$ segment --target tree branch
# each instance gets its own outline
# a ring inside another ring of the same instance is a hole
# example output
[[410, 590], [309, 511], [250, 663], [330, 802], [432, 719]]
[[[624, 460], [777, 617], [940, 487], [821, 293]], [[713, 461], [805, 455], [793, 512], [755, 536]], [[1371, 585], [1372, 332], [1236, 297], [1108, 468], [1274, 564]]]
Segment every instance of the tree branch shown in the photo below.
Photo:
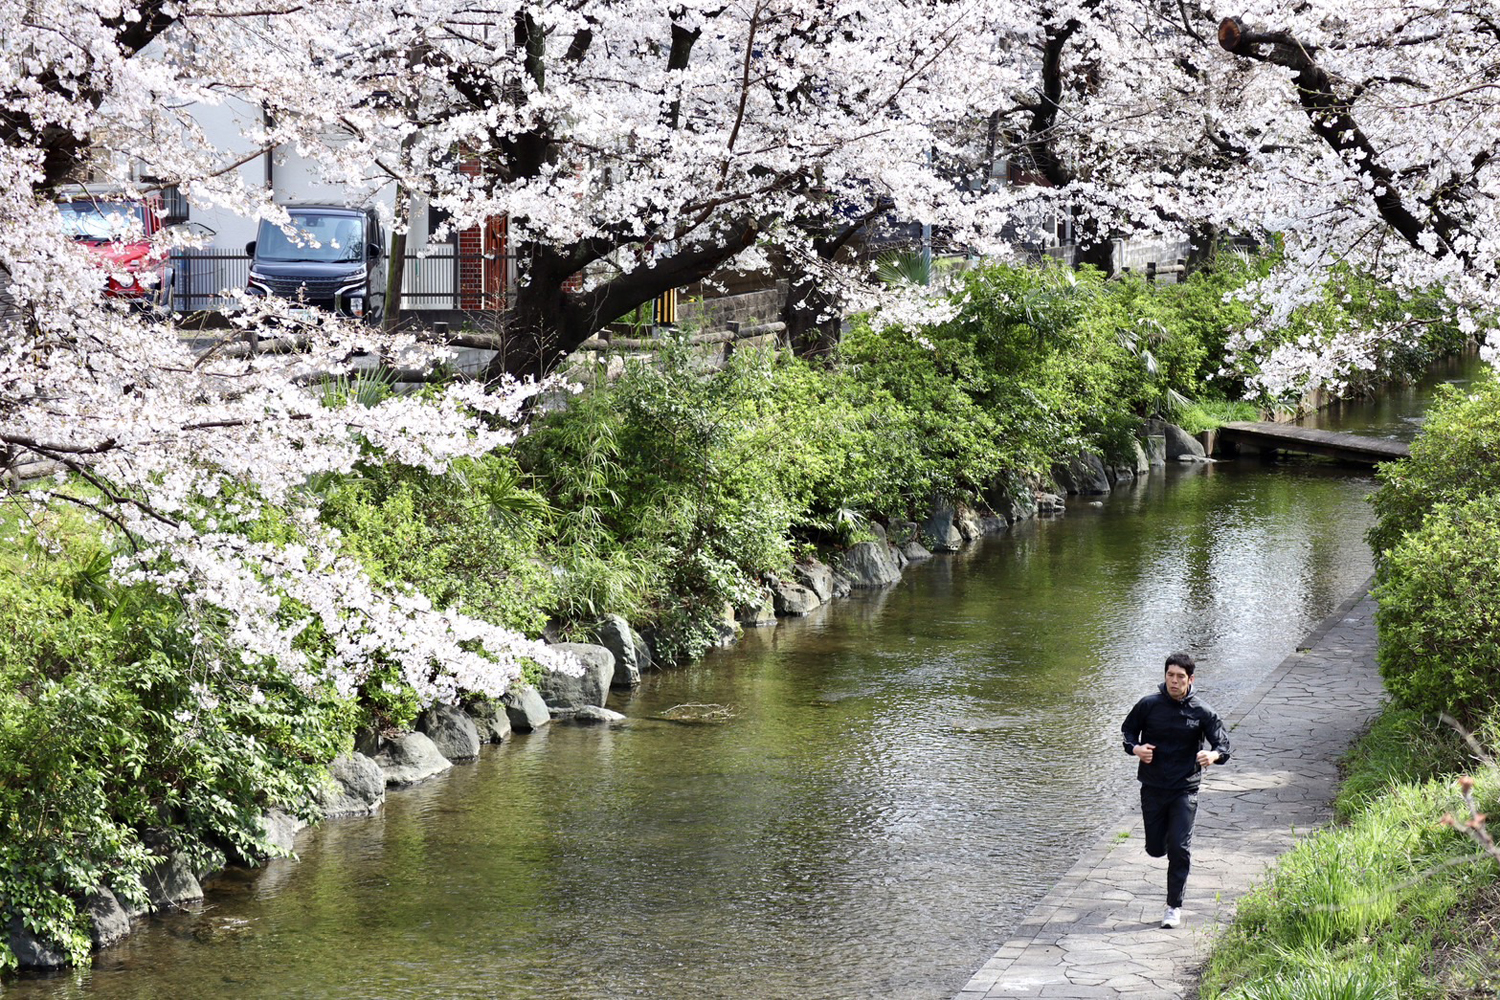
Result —
[[1464, 233], [1459, 223], [1433, 202], [1431, 230], [1440, 240], [1435, 249], [1424, 246], [1422, 236], [1430, 227], [1405, 204], [1396, 175], [1384, 162], [1381, 154], [1354, 119], [1351, 102], [1339, 96], [1329, 75], [1316, 63], [1316, 47], [1306, 46], [1288, 32], [1250, 30], [1237, 18], [1226, 18], [1220, 24], [1218, 36], [1221, 47], [1235, 55], [1284, 67], [1293, 72], [1300, 102], [1314, 133], [1371, 183], [1371, 194], [1379, 215], [1410, 245], [1440, 259], [1454, 252], [1467, 267], [1474, 263], [1467, 251], [1455, 249], [1455, 240]]

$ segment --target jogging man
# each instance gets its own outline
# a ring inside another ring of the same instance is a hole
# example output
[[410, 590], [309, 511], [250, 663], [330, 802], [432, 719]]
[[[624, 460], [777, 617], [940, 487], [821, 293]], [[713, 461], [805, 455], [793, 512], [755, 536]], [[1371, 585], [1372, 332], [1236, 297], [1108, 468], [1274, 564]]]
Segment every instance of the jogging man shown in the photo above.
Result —
[[1130, 711], [1122, 726], [1124, 751], [1137, 757], [1147, 855], [1168, 858], [1166, 907], [1161, 924], [1164, 929], [1180, 926], [1184, 887], [1190, 870], [1191, 840], [1203, 768], [1228, 761], [1231, 749], [1226, 729], [1215, 711], [1191, 692], [1195, 663], [1187, 653], [1174, 653], [1166, 658], [1164, 682], [1155, 693], [1140, 700]]

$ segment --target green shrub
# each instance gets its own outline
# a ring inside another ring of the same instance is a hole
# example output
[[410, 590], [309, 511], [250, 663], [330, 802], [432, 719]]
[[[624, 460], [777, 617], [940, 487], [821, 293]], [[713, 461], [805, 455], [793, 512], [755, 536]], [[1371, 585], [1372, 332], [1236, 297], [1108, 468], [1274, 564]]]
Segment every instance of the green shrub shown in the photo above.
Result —
[[891, 401], [886, 413], [888, 441], [898, 452], [898, 467], [912, 473], [895, 496], [886, 496], [901, 512], [934, 496], [978, 497], [990, 479], [1014, 461], [1029, 469], [1039, 466], [1040, 456], [1028, 454], [1032, 437], [1017, 424], [1007, 426], [999, 415], [986, 411], [975, 398], [984, 391], [989, 375], [970, 342], [942, 331], [924, 331], [920, 341], [901, 328], [876, 328], [866, 321], [854, 322], [840, 346], [839, 364], [854, 386], [855, 399]]
[[563, 510], [543, 550], [562, 576], [551, 608], [567, 626], [584, 630], [606, 611], [655, 622], [658, 648], [668, 660], [694, 657], [706, 649], [725, 606], [747, 600], [759, 575], [786, 566], [791, 560], [790, 532], [803, 513], [781, 478], [787, 443], [759, 433], [777, 412], [774, 387], [777, 372], [771, 356], [744, 350], [723, 371], [707, 371], [686, 349], [666, 344], [650, 364], [632, 360], [615, 382], [597, 385], [564, 409], [541, 418], [518, 446], [518, 456], [541, 490]]
[[1480, 496], [1500, 492], [1500, 381], [1488, 372], [1466, 387], [1443, 386], [1427, 413], [1422, 432], [1412, 444], [1410, 458], [1381, 466], [1377, 474], [1382, 483], [1371, 498], [1378, 519], [1367, 537], [1378, 559], [1398, 544], [1406, 534], [1417, 529], [1437, 504], [1461, 504]]
[[893, 402], [909, 431], [907, 461], [920, 473], [909, 494], [913, 507], [936, 495], [975, 501], [1005, 474], [1044, 473], [1058, 456], [1089, 450], [1119, 450], [1136, 428], [1132, 416], [1146, 411], [1152, 363], [1133, 350], [1126, 332], [1132, 321], [1097, 275], [1053, 267], [1028, 268], [988, 265], [968, 271], [958, 292], [963, 307], [954, 319], [916, 332], [857, 321], [846, 334], [838, 355], [850, 378]]
[[1500, 699], [1500, 522], [1500, 496], [1489, 496], [1463, 504], [1438, 504], [1418, 528], [1386, 554], [1377, 591], [1380, 669], [1388, 689], [1399, 704], [1426, 713], [1447, 712], [1465, 725], [1474, 726]]
[[321, 521], [340, 530], [343, 543], [376, 583], [415, 587], [440, 608], [453, 607], [477, 618], [532, 634], [539, 633], [546, 621], [545, 609], [555, 586], [552, 575], [533, 558], [552, 510], [544, 499], [524, 486], [514, 461], [506, 454], [491, 454], [481, 459], [458, 461], [443, 475], [396, 464], [367, 465], [354, 476], [322, 484]]
[[[227, 645], [214, 619], [200, 617], [154, 592], [110, 583], [107, 557], [89, 532], [74, 524], [58, 549], [12, 541], [10, 572], [0, 576], [0, 898], [6, 910], [77, 963], [87, 960], [90, 938], [81, 903], [96, 887], [107, 886], [127, 901], [143, 902], [142, 875], [152, 862], [146, 843], [183, 853], [197, 868], [217, 867], [227, 855], [248, 858], [268, 852], [257, 818], [269, 807], [302, 810], [325, 762], [347, 747], [352, 716], [345, 703], [305, 695], [270, 664], [244, 661]], [[0, 943], [0, 968], [14, 964], [14, 956]]]

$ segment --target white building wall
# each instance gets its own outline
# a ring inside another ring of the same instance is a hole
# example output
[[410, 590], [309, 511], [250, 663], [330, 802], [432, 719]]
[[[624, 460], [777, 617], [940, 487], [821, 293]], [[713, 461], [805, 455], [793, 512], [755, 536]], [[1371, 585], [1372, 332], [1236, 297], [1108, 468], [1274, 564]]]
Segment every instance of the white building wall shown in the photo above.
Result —
[[[268, 154], [253, 155], [257, 147], [249, 136], [262, 126], [262, 108], [233, 98], [219, 105], [197, 105], [189, 112], [208, 140], [220, 151], [225, 165], [243, 160], [236, 169], [248, 190], [268, 190], [277, 204], [312, 203], [355, 206], [376, 205], [387, 224], [394, 214], [395, 183], [380, 173], [373, 163], [362, 177], [329, 179], [317, 161], [298, 152], [293, 146], [283, 145]], [[213, 248], [227, 252], [243, 249], [246, 243], [255, 238], [258, 221], [222, 208], [193, 206], [189, 218], [214, 230]], [[414, 205], [409, 243], [413, 248], [422, 246], [427, 240], [427, 217], [425, 200]]]
[[[197, 105], [191, 110], [192, 117], [206, 137], [221, 154], [225, 165], [243, 160], [235, 170], [248, 190], [264, 189], [267, 181], [267, 157], [263, 154], [251, 156], [259, 147], [246, 135], [261, 127], [263, 111], [260, 107], [231, 97], [219, 105]], [[221, 207], [191, 205], [189, 219], [214, 230], [211, 247], [225, 251], [242, 250], [247, 242], [255, 238], [256, 221]]]

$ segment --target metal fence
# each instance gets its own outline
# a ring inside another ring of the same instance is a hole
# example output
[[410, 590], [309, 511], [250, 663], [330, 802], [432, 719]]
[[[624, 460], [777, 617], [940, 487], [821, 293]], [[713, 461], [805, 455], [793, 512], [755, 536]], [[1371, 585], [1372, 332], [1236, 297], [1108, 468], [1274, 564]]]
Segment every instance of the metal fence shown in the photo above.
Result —
[[171, 262], [173, 281], [173, 311], [186, 312], [221, 309], [228, 303], [223, 292], [246, 288], [250, 260], [245, 253], [216, 250], [185, 249], [173, 252]]
[[[448, 310], [459, 308], [458, 294], [462, 256], [452, 247], [444, 247], [423, 256], [406, 254], [402, 294], [402, 308], [409, 310], [435, 309]], [[479, 255], [472, 255], [477, 263]]]
[[[226, 294], [246, 287], [249, 271], [249, 258], [243, 251], [207, 250], [181, 250], [173, 254], [173, 309], [180, 312], [224, 309], [230, 300]], [[461, 272], [466, 267], [477, 270], [486, 266], [495, 267], [495, 259], [478, 254], [461, 255], [454, 247], [441, 247], [423, 254], [407, 254], [405, 261], [402, 301], [405, 310], [453, 310], [461, 308]], [[383, 274], [377, 284], [383, 285]]]

